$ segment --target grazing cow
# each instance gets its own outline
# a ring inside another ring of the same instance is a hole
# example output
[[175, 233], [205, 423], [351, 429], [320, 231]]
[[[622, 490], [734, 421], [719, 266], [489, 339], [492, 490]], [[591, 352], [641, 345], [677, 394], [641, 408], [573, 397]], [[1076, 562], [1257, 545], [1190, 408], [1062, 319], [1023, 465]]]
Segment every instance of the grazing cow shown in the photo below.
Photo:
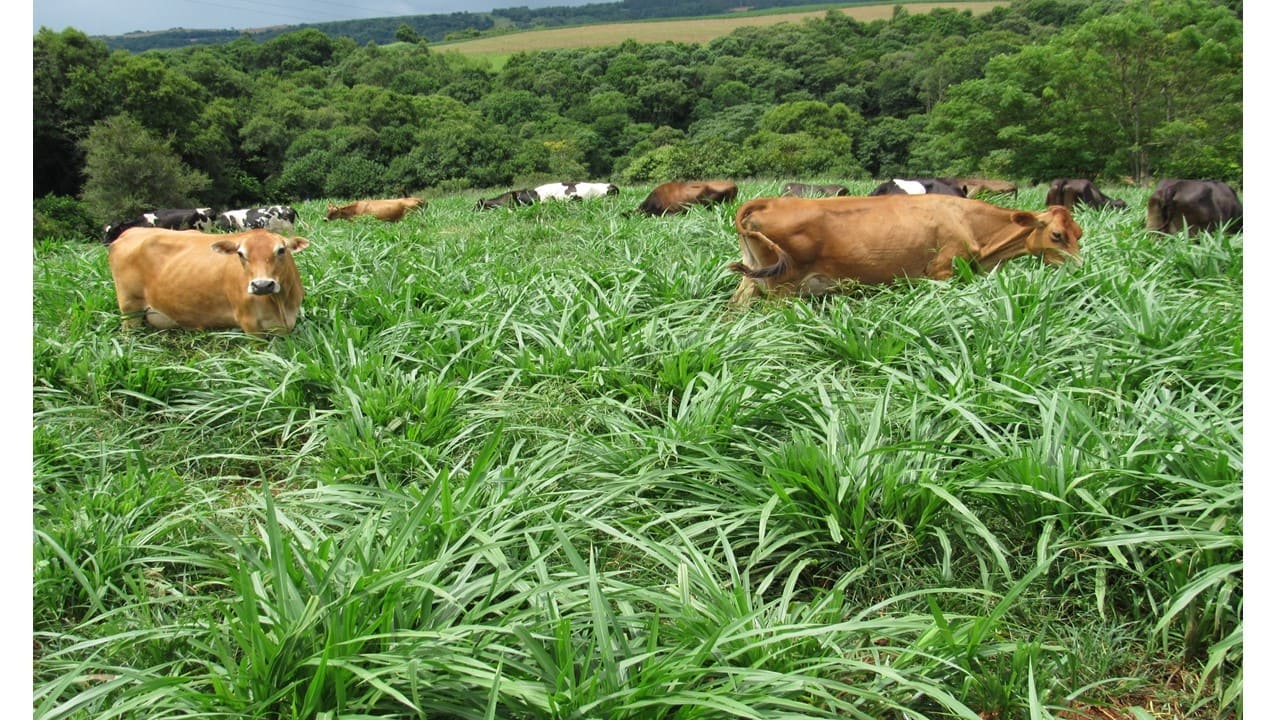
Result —
[[493, 198], [479, 200], [475, 206], [475, 210], [484, 210], [502, 207], [532, 205], [539, 202], [539, 196], [534, 190], [526, 189], [512, 190]]
[[157, 328], [215, 329], [240, 327], [244, 332], [255, 335], [289, 333], [294, 327], [304, 292], [293, 255], [310, 245], [307, 238], [285, 237], [261, 228], [227, 235], [207, 235], [194, 230], [180, 231], [141, 227], [128, 230], [108, 248], [108, 263], [113, 277], [120, 311], [126, 316], [126, 325], [148, 324]]
[[350, 219], [357, 216], [370, 215], [387, 222], [396, 222], [402, 220], [408, 212], [419, 207], [425, 207], [426, 203], [422, 199], [414, 197], [406, 197], [394, 199], [360, 200], [341, 207], [332, 205], [328, 206], [325, 220], [329, 221], [337, 219]]
[[292, 207], [280, 205], [225, 211], [217, 216], [217, 227], [226, 230], [241, 230], [261, 228], [277, 231], [291, 231], [297, 219], [297, 211]]
[[948, 184], [961, 190], [966, 197], [978, 197], [984, 194], [1010, 194], [1016, 198], [1017, 190], [1017, 185], [1009, 181], [972, 177], [947, 177], [939, 179]]
[[1051, 181], [1046, 198], [1046, 206], [1061, 205], [1073, 210], [1077, 204], [1083, 204], [1095, 208], [1109, 208], [1122, 209], [1127, 208], [1127, 204], [1123, 200], [1107, 197], [1088, 179], [1075, 179], [1059, 178]]
[[1223, 182], [1210, 180], [1163, 179], [1157, 185], [1148, 201], [1146, 229], [1171, 234], [1186, 229], [1189, 235], [1223, 226], [1228, 232], [1237, 233], [1243, 230], [1243, 212], [1242, 205], [1235, 191]]
[[935, 194], [964, 197], [966, 192], [939, 178], [899, 179], [895, 178], [876, 187], [868, 196], [898, 195], [903, 194], [912, 195]]
[[195, 229], [200, 230], [212, 230], [217, 222], [212, 208], [192, 208], [190, 209], [161, 209], [143, 213], [133, 219], [110, 224], [104, 227], [103, 243], [110, 244], [126, 230], [134, 227], [157, 227], [175, 230]]
[[928, 194], [812, 199], [783, 197], [754, 199], [742, 205], [734, 216], [743, 260], [727, 267], [744, 276], [731, 301], [743, 305], [761, 291], [783, 295], [837, 292], [844, 281], [871, 284], [888, 283], [899, 278], [948, 279], [952, 274], [955, 257], [974, 262], [985, 272], [1005, 261], [1029, 253], [1055, 264], [1078, 254], [1081, 230], [1065, 207], [1052, 207], [1037, 213], [999, 207], [980, 200]]
[[618, 194], [620, 189], [609, 183], [559, 182], [537, 186], [534, 190], [540, 201], [555, 200], [579, 200]]
[[837, 184], [815, 185], [793, 182], [785, 185], [782, 191], [782, 196], [813, 197], [846, 196], [851, 194], [847, 187]]
[[731, 202], [737, 197], [738, 186], [733, 181], [696, 181], [694, 182], [669, 182], [658, 185], [636, 209], [637, 213], [657, 216], [682, 213], [694, 205], [708, 205], [719, 202]]

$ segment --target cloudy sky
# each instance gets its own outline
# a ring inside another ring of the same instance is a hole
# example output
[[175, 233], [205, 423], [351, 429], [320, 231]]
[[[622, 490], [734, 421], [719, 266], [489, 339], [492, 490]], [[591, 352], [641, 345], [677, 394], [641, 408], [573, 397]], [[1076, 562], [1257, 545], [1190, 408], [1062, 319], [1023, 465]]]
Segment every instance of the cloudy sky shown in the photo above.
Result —
[[35, 0], [33, 10], [33, 33], [43, 26], [59, 32], [70, 26], [90, 35], [117, 35], [135, 31], [155, 31], [181, 27], [189, 29], [251, 29], [276, 25], [310, 23], [361, 18], [490, 10], [499, 7], [522, 6], [532, 8], [551, 6], [575, 6], [614, 0], [350, 0], [345, 2], [337, 0], [106, 0]]

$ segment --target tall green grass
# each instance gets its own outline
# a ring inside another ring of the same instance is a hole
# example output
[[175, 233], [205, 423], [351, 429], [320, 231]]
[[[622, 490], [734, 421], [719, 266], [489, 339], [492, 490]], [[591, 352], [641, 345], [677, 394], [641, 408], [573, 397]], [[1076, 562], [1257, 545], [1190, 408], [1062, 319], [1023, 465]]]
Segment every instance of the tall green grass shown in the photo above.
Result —
[[[475, 213], [473, 195], [442, 197], [401, 223], [321, 223], [322, 200], [300, 207], [310, 247], [297, 257], [308, 295], [295, 333], [265, 341], [234, 332], [123, 331], [102, 247], [46, 243], [35, 247], [33, 315], [35, 717], [810, 718], [1052, 717], [1071, 707], [1137, 707], [1174, 717], [1238, 717], [1242, 707], [1242, 236], [1147, 237], [1139, 211], [1081, 210], [1083, 262], [1057, 268], [1017, 259], [991, 275], [906, 283], [849, 296], [761, 301], [745, 311], [727, 305], [738, 278], [723, 268], [738, 253], [730, 206], [659, 219], [630, 214], [649, 189], [634, 187], [608, 199]], [[744, 198], [775, 194], [774, 183], [743, 182]], [[1015, 204], [1037, 209], [1044, 194], [1027, 190]], [[1113, 192], [1139, 208], [1141, 189]]]

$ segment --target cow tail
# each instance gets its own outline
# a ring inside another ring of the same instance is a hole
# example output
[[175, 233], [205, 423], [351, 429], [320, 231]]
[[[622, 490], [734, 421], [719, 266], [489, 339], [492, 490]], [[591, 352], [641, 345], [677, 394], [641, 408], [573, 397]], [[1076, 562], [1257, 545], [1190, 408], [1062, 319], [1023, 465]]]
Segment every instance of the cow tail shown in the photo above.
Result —
[[745, 230], [740, 227], [740, 232], [744, 238], [750, 237], [772, 250], [779, 259], [774, 264], [755, 269], [750, 268], [741, 262], [735, 262], [728, 265], [728, 269], [754, 279], [762, 279], [778, 277], [788, 272], [793, 265], [793, 260], [787, 252], [762, 233], [752, 230]]

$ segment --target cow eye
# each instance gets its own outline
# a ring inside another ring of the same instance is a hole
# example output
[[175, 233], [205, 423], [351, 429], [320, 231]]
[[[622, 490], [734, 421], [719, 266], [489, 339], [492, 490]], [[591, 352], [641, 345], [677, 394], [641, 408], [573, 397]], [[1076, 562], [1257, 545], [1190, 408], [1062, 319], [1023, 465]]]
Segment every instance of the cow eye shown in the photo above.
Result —
[[276, 253], [275, 253], [277, 257], [282, 256], [285, 254], [285, 247], [281, 246], [277, 248]]
[[1059, 244], [1065, 245], [1066, 243], [1065, 238], [1062, 232], [1057, 231], [1053, 231], [1051, 234], [1051, 239], [1054, 243]]
[[247, 255], [243, 248], [237, 248], [237, 253], [242, 260], [247, 260]]

